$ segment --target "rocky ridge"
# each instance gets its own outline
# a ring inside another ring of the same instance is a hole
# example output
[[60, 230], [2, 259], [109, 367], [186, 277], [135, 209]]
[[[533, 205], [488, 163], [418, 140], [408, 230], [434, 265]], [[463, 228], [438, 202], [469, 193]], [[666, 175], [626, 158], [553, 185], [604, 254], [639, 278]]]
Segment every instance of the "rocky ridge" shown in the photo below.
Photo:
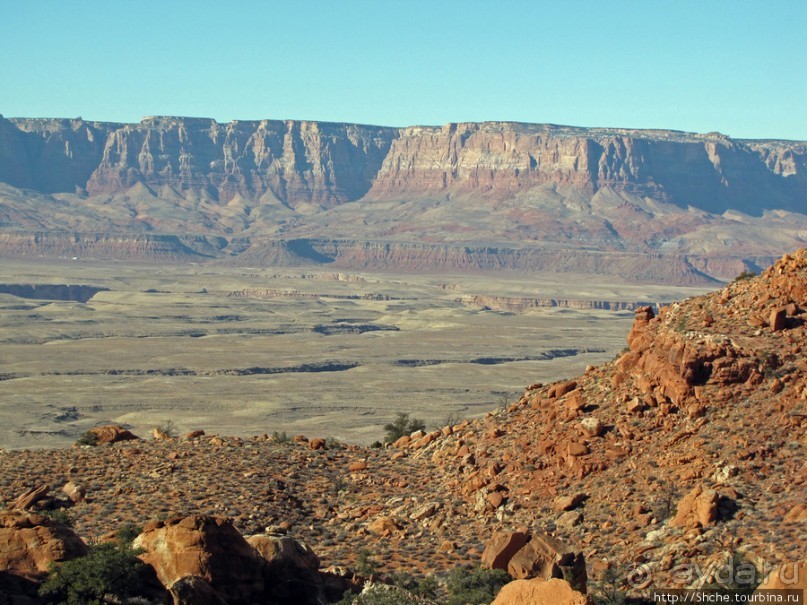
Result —
[[[758, 278], [736, 281], [717, 291], [660, 309], [638, 308], [625, 353], [571, 381], [530, 385], [519, 400], [480, 419], [407, 435], [386, 449], [356, 447], [318, 438], [267, 436], [243, 439], [193, 432], [180, 439], [156, 433], [154, 439], [50, 451], [12, 451], [0, 453], [0, 494], [9, 506], [25, 491], [16, 505], [33, 509], [64, 506], [81, 536], [98, 537], [129, 521], [140, 524], [156, 516], [170, 518], [227, 517], [241, 533], [284, 532], [313, 547], [325, 568], [357, 568], [357, 553], [367, 547], [381, 577], [400, 570], [421, 576], [461, 565], [503, 565], [515, 577], [557, 577], [557, 567], [585, 566], [589, 594], [615, 588], [637, 596], [652, 588], [712, 586], [727, 563], [739, 559], [754, 564], [760, 581], [776, 566], [802, 561], [805, 550], [807, 371], [803, 353], [807, 335], [807, 249], [781, 258]], [[543, 585], [532, 580], [505, 591], [501, 602], [518, 602], [518, 595], [546, 591], [583, 602], [563, 584]], [[51, 494], [69, 482], [85, 489], [72, 505]], [[192, 520], [193, 528], [210, 521]]]

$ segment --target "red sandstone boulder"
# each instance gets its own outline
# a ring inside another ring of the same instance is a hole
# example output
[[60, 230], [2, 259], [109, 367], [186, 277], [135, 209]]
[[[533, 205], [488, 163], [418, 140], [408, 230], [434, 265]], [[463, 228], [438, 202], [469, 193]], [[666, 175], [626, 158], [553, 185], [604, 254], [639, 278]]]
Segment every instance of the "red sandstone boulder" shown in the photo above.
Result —
[[398, 439], [393, 443], [393, 447], [400, 449], [408, 446], [411, 441], [411, 437], [408, 435], [404, 435]]
[[772, 331], [776, 332], [785, 329], [787, 320], [787, 308], [779, 308], [772, 310], [769, 323]]
[[[326, 598], [328, 591], [324, 578], [319, 572], [320, 559], [310, 547], [290, 537], [265, 535], [255, 535], [246, 538], [247, 542], [254, 548], [263, 560], [264, 598], [266, 603], [291, 604], [300, 605], [329, 602]], [[344, 586], [342, 593], [349, 587]]]
[[539, 578], [547, 580], [551, 578], [570, 578], [576, 586], [585, 591], [587, 579], [585, 556], [580, 552], [576, 552], [558, 540], [545, 534], [535, 534], [508, 562], [507, 571], [515, 579]]
[[17, 499], [9, 505], [9, 509], [14, 510], [26, 510], [39, 508], [41, 504], [52, 501], [49, 495], [49, 487], [43, 483], [35, 487], [30, 488], [17, 497]]
[[647, 306], [643, 306], [638, 308], [634, 311], [635, 315], [634, 323], [627, 339], [628, 344], [631, 350], [635, 350], [645, 342], [644, 334], [649, 323], [655, 316], [651, 307]]
[[71, 502], [76, 503], [83, 501], [86, 496], [86, 488], [71, 481], [70, 481], [62, 487], [62, 491], [67, 495]]
[[570, 511], [577, 507], [585, 501], [587, 497], [587, 495], [583, 493], [577, 493], [577, 494], [565, 496], [559, 496], [554, 499], [553, 504], [554, 508], [559, 511]]
[[326, 443], [325, 439], [321, 438], [314, 438], [309, 441], [309, 448], [313, 450], [322, 450], [326, 449]]
[[702, 527], [709, 527], [716, 523], [718, 511], [718, 504], [720, 497], [717, 490], [705, 489], [701, 486], [697, 486], [679, 502], [676, 516], [668, 523], [672, 527], [691, 527], [698, 524]]
[[570, 584], [564, 580], [558, 579], [543, 580], [538, 578], [529, 580], [516, 580], [504, 586], [491, 605], [587, 605], [589, 601], [585, 595], [574, 590]]
[[368, 523], [367, 528], [370, 532], [378, 536], [384, 537], [388, 537], [401, 534], [401, 526], [398, 521], [390, 517], [378, 517]]
[[170, 593], [173, 599], [173, 605], [229, 605], [216, 590], [203, 578], [196, 576], [187, 576], [180, 579], [173, 584], [170, 589]]
[[807, 504], [803, 503], [799, 503], [794, 506], [790, 510], [784, 517], [783, 521], [787, 523], [799, 522], [807, 520]]
[[320, 559], [309, 546], [287, 536], [275, 536], [263, 534], [259, 534], [246, 537], [246, 542], [255, 549], [264, 560], [269, 563], [276, 563], [283, 562], [297, 568], [315, 570], [319, 569]]
[[226, 602], [249, 603], [258, 602], [264, 590], [263, 561], [254, 550], [227, 519], [198, 515], [193, 515], [183, 518], [176, 518], [163, 522], [152, 522], [146, 525], [143, 532], [135, 539], [133, 546], [144, 550], [141, 559], [154, 568], [160, 581], [170, 589], [180, 580], [189, 576], [201, 578]]
[[491, 569], [499, 569], [506, 570], [510, 559], [529, 541], [529, 535], [525, 532], [496, 532], [488, 542], [482, 555], [482, 566]]
[[51, 523], [45, 516], [16, 511], [0, 515], [0, 571], [30, 580], [40, 580], [47, 574], [52, 563], [68, 560], [87, 554], [87, 547], [77, 534], [67, 527]]
[[488, 543], [482, 557], [482, 567], [493, 569], [505, 569], [514, 579], [540, 578], [546, 580], [553, 578], [571, 578], [574, 585], [585, 592], [587, 579], [585, 557], [581, 552], [576, 552], [555, 538], [542, 533], [529, 534], [525, 532], [497, 532]]
[[138, 440], [139, 438], [128, 430], [118, 425], [105, 425], [107, 426], [94, 427], [87, 432], [94, 435], [96, 444], [113, 443], [130, 440]]
[[578, 387], [576, 381], [569, 381], [567, 382], [562, 382], [554, 384], [548, 391], [548, 398], [558, 398], [571, 392]]

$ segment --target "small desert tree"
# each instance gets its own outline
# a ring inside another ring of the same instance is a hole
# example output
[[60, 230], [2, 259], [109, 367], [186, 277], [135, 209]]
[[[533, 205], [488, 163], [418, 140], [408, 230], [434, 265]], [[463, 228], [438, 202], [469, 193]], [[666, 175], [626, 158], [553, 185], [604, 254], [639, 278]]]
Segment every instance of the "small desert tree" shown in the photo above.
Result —
[[399, 412], [394, 421], [385, 425], [384, 430], [386, 431], [385, 442], [393, 442], [403, 436], [408, 435], [416, 431], [425, 429], [425, 424], [422, 420], [415, 418], [410, 418], [409, 413]]
[[751, 279], [757, 276], [756, 272], [745, 270], [744, 269], [741, 273], [736, 276], [734, 280], [735, 282], [740, 281]]
[[49, 604], [88, 605], [107, 603], [112, 598], [122, 599], [139, 596], [141, 587], [140, 574], [145, 565], [137, 556], [137, 552], [128, 546], [115, 543], [104, 543], [91, 546], [87, 555], [56, 565], [48, 579], [41, 585], [39, 592], [44, 602]]
[[489, 603], [495, 598], [501, 588], [511, 580], [507, 572], [499, 569], [491, 570], [480, 568], [467, 568], [459, 567], [451, 571], [446, 578], [446, 588], [449, 594], [447, 605], [481, 605]]

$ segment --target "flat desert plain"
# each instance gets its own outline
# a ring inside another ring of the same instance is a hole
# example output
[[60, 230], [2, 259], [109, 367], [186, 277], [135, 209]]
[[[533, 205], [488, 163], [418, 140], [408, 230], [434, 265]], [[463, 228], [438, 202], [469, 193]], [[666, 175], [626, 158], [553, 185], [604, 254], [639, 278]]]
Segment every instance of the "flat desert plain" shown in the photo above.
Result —
[[[425, 421], [428, 428], [444, 425], [450, 419], [477, 416], [517, 398], [527, 384], [573, 376], [620, 353], [632, 322], [633, 311], [586, 309], [590, 301], [670, 303], [705, 290], [625, 283], [579, 275], [523, 275], [512, 273], [463, 275], [340, 273], [323, 268], [248, 268], [206, 264], [165, 265], [91, 261], [0, 259], [0, 284], [82, 284], [105, 288], [86, 302], [24, 298], [0, 293], [0, 448], [56, 447], [70, 444], [89, 427], [104, 423], [120, 423], [142, 436], [169, 420], [179, 433], [203, 428], [206, 432], [247, 436], [273, 432], [325, 437], [365, 444], [384, 438], [383, 425], [403, 411]], [[536, 300], [559, 300], [561, 306], [537, 306]]]

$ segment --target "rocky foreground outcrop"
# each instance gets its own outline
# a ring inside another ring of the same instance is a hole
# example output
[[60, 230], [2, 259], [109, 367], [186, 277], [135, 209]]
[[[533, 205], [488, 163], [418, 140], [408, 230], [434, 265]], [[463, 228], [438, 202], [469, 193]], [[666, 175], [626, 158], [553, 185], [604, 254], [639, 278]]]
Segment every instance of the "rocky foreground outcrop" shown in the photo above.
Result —
[[75, 532], [60, 524], [51, 522], [47, 516], [18, 511], [4, 512], [0, 518], [0, 572], [13, 575], [26, 580], [42, 580], [50, 570], [51, 564], [75, 558], [86, 554], [87, 546]]
[[[638, 308], [627, 351], [610, 364], [590, 369], [577, 379], [549, 385], [531, 385], [520, 401], [480, 422], [435, 434], [429, 442], [402, 442], [398, 446], [418, 460], [430, 459], [447, 468], [450, 489], [462, 495], [475, 510], [495, 523], [515, 529], [538, 510], [564, 542], [582, 545], [594, 584], [601, 582], [607, 570], [619, 570], [623, 587], [629, 585], [630, 569], [639, 570], [650, 586], [698, 587], [711, 583], [730, 551], [760, 567], [792, 561], [805, 548], [802, 507], [807, 495], [804, 452], [807, 423], [807, 366], [802, 355], [807, 341], [807, 249], [782, 258], [758, 278], [737, 281], [716, 292], [663, 308], [657, 317], [649, 307]], [[673, 575], [683, 564], [699, 570], [683, 582]], [[548, 504], [557, 512], [547, 515]]]
[[266, 535], [255, 535], [244, 538], [227, 518], [200, 515], [192, 515], [147, 524], [132, 545], [143, 550], [142, 560], [154, 568], [160, 581], [171, 591], [177, 605], [210, 602], [234, 603], [313, 604], [336, 600], [352, 586], [348, 580], [319, 571], [320, 561], [311, 548], [289, 537]]
[[182, 578], [193, 577], [197, 584], [204, 583], [224, 600], [248, 603], [255, 601], [254, 596], [263, 594], [264, 588], [260, 558], [231, 523], [224, 519], [195, 515], [161, 522], [148, 523], [132, 545], [145, 551], [142, 559], [154, 568], [161, 583], [170, 589]]
[[807, 591], [807, 559], [783, 565], [772, 570], [759, 587], [758, 590], [796, 590]]
[[[547, 591], [576, 603], [584, 596], [569, 591], [578, 587], [593, 598], [606, 593], [639, 596], [654, 588], [703, 588], [725, 580], [738, 565], [753, 565], [753, 587], [767, 575], [772, 584], [803, 570], [807, 492], [807, 361], [807, 249], [783, 257], [757, 278], [738, 280], [714, 292], [660, 309], [638, 308], [627, 351], [571, 380], [529, 386], [519, 400], [482, 418], [406, 435], [387, 448], [365, 448], [336, 443], [318, 436], [274, 440], [267, 435], [246, 439], [194, 433], [186, 439], [130, 440], [97, 447], [3, 452], [0, 461], [0, 488], [7, 505], [17, 500], [45, 502], [44, 495], [69, 484], [86, 486], [85, 496], [65, 505], [80, 535], [89, 539], [117, 529], [123, 521], [141, 522], [160, 510], [168, 520], [148, 525], [139, 541], [174, 594], [226, 599], [215, 571], [237, 562], [232, 574], [258, 592], [287, 585], [271, 579], [266, 560], [278, 553], [287, 561], [277, 569], [294, 570], [324, 590], [360, 566], [377, 576], [444, 574], [457, 567], [486, 565], [529, 580], [509, 587], [502, 599]], [[298, 545], [261, 534], [266, 527], [293, 537]], [[333, 567], [333, 578], [317, 569], [318, 561]], [[231, 561], [212, 554], [232, 551]], [[315, 557], [302, 543], [315, 547]]]
[[105, 425], [91, 428], [87, 432], [87, 439], [94, 445], [100, 445], [110, 443], [116, 443], [124, 441], [130, 441], [139, 440], [140, 438], [127, 429], [117, 425]]
[[[319, 559], [310, 548], [288, 537], [261, 535], [244, 538], [227, 518], [197, 514], [148, 523], [131, 545], [147, 567], [142, 571], [142, 594], [149, 596], [149, 602], [161, 602], [170, 592], [174, 605], [251, 604], [292, 605], [316, 605], [337, 600], [345, 591], [354, 587], [350, 579], [319, 571]], [[22, 599], [24, 603], [36, 603], [36, 585], [56, 569], [55, 565], [86, 555], [89, 549], [74, 531], [41, 515], [15, 511], [0, 515], [0, 598]], [[115, 535], [104, 539], [119, 540]], [[95, 581], [88, 575], [88, 585]]]

